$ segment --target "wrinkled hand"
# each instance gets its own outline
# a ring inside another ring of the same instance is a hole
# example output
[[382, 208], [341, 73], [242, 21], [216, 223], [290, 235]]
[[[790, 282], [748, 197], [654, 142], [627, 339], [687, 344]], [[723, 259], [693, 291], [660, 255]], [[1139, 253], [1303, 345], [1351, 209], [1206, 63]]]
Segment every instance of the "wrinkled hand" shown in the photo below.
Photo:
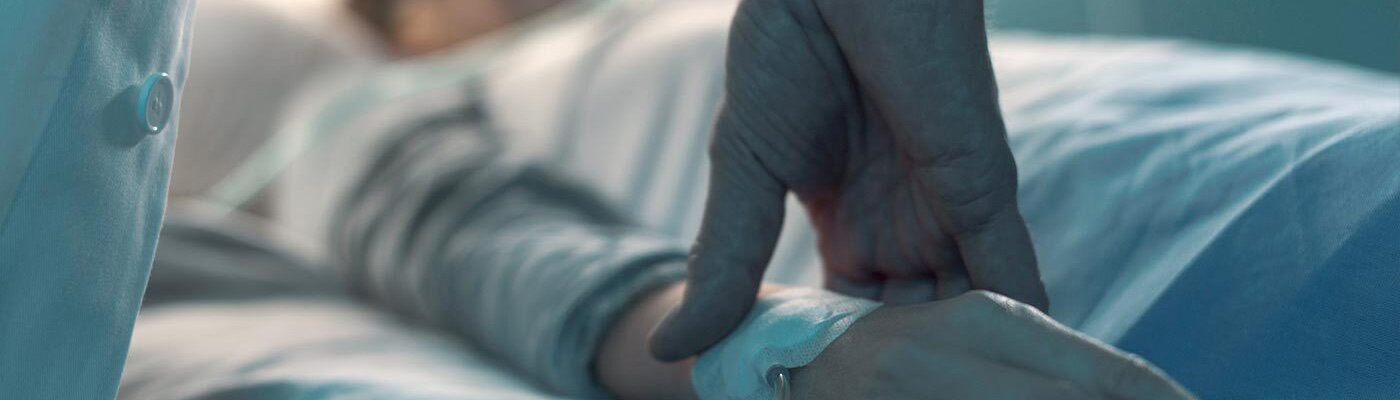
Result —
[[885, 307], [859, 320], [807, 366], [794, 370], [792, 385], [794, 398], [809, 399], [1151, 399], [1193, 399], [1189, 393], [1148, 363], [1067, 329], [1033, 308], [987, 291], [973, 291], [946, 301], [903, 307]]
[[712, 172], [703, 225], [691, 254], [689, 284], [684, 301], [653, 333], [650, 351], [661, 360], [676, 360], [696, 354], [724, 337], [743, 319], [752, 305], [781, 228], [787, 192], [799, 196], [819, 233], [829, 290], [902, 305], [952, 297], [976, 288], [998, 292], [1043, 309], [1048, 305], [1029, 235], [1016, 202], [1017, 171], [1005, 137], [987, 45], [981, 0], [744, 0], [730, 30], [725, 98], [710, 150]]

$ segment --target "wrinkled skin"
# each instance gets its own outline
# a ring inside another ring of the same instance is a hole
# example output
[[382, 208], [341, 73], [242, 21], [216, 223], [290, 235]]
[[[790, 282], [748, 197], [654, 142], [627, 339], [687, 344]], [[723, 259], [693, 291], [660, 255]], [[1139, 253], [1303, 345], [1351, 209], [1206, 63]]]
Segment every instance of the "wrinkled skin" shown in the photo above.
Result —
[[1046, 400], [1137, 399], [1183, 400], [1195, 398], [1154, 367], [1139, 358], [1117, 350], [1067, 329], [1031, 307], [986, 291], [972, 291], [945, 301], [900, 307], [884, 307], [859, 320], [807, 366], [794, 370], [792, 382], [793, 398], [819, 400], [824, 399], [912, 400], [919, 399], [1031, 399]]
[[1044, 310], [1048, 304], [1028, 232], [1016, 202], [1016, 167], [1007, 143], [988, 52], [981, 0], [746, 0], [741, 3], [730, 32], [725, 97], [710, 150], [712, 173], [703, 226], [692, 251], [689, 285], [683, 301], [652, 334], [651, 352], [661, 360], [677, 360], [696, 354], [729, 334], [751, 307], [781, 229], [786, 193], [795, 193], [805, 206], [819, 234], [828, 289], [898, 305], [950, 298], [973, 289], [993, 290]]

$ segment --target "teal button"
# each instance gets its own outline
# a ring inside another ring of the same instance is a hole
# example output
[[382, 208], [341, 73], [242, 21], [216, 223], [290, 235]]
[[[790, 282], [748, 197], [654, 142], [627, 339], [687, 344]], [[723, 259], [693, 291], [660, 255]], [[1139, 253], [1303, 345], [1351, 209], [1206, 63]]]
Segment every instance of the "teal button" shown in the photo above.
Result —
[[162, 131], [168, 123], [173, 113], [175, 95], [173, 82], [167, 73], [161, 72], [152, 75], [143, 83], [137, 103], [137, 119], [146, 133], [154, 135]]

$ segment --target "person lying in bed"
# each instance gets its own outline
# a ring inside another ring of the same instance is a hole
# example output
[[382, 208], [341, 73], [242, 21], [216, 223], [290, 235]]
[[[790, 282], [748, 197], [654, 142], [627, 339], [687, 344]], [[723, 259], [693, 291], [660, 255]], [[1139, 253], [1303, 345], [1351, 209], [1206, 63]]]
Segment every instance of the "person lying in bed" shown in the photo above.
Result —
[[[859, 4], [817, 0], [751, 0], [740, 2], [729, 43], [726, 91], [709, 154], [712, 167], [703, 222], [692, 251], [687, 299], [653, 335], [653, 353], [666, 362], [694, 355], [726, 335], [746, 314], [779, 236], [788, 192], [799, 198], [819, 229], [828, 289], [896, 304], [924, 302], [977, 289], [996, 291], [1045, 310], [1047, 302], [1030, 239], [1016, 201], [1016, 172], [999, 112], [987, 48], [981, 1], [905, 0]], [[540, 6], [535, 3], [358, 1], [351, 4], [372, 17], [397, 52], [411, 55], [493, 28], [509, 14], [528, 14]], [[391, 8], [374, 14], [364, 9]]]
[[[694, 388], [705, 398], [752, 397], [766, 376], [732, 372], [761, 367], [733, 357], [700, 358], [693, 375], [690, 363], [662, 364], [645, 355], [643, 333], [660, 322], [660, 311], [677, 305], [687, 253], [672, 236], [630, 223], [634, 216], [609, 212], [611, 200], [592, 198], [589, 186], [555, 174], [561, 166], [519, 153], [548, 140], [551, 148], [587, 136], [572, 134], [566, 117], [547, 140], [501, 125], [479, 87], [446, 87], [446, 92], [465, 96], [442, 103], [414, 95], [357, 117], [351, 132], [337, 132], [335, 156], [347, 164], [313, 167], [350, 176], [311, 176], [288, 187], [288, 196], [303, 202], [330, 193], [338, 206], [327, 216], [334, 260], [361, 290], [405, 313], [450, 326], [561, 392], [573, 395], [601, 395], [591, 370], [611, 392], [623, 398], [676, 398], [692, 396], [690, 376], [703, 383]], [[874, 312], [874, 304], [823, 292], [769, 289], [788, 306], [858, 308], [829, 314], [824, 321], [775, 320], [800, 327], [786, 332], [753, 333], [760, 344], [812, 337], [798, 344], [818, 350], [780, 363], [793, 369], [794, 393], [801, 398], [1190, 398], [1182, 389], [1143, 361], [1059, 326], [1033, 307], [974, 287], [1000, 288], [1044, 305], [1023, 225], [1014, 207], [1015, 179], [996, 109], [987, 63], [980, 3], [957, 14], [980, 23], [947, 22], [973, 32], [968, 48], [980, 53], [974, 91], [949, 93], [992, 113], [969, 117], [990, 131], [994, 174], [977, 177], [1001, 181], [993, 196], [972, 196], [960, 201], [964, 208], [1008, 217], [984, 232], [1008, 241], [1004, 250], [982, 241], [984, 253], [1022, 269], [977, 277], [949, 269], [936, 287], [930, 271], [863, 271], [852, 267], [834, 288], [865, 293], [892, 305]], [[892, 203], [889, 212], [919, 214], [898, 178], [905, 163], [883, 121], [871, 116], [869, 132], [854, 133], [850, 151], [868, 154], [847, 160], [872, 175], [858, 182], [878, 188], [869, 200]], [[759, 74], [806, 70], [814, 74], [788, 88], [755, 86], [760, 92], [749, 107], [767, 106], [757, 100], [794, 88], [855, 95], [855, 86], [824, 86], [829, 79], [817, 65], [768, 66], [773, 49], [742, 49], [731, 52], [730, 67]], [[605, 160], [673, 154], [673, 161], [704, 156], [704, 146], [615, 149], [588, 155], [582, 142], [551, 159], [578, 158], [583, 168], [606, 170], [618, 165]], [[734, 3], [678, 2], [608, 15], [605, 19], [641, 25], [664, 22], [657, 15], [733, 12]], [[734, 44], [759, 38], [762, 19], [792, 24], [778, 2], [750, 1], [739, 4]], [[810, 113], [815, 124], [864, 125], [860, 109], [828, 109], [856, 99], [832, 98], [834, 102], [794, 103], [791, 118]], [[739, 197], [720, 199], [721, 209], [762, 205], [756, 214], [726, 216], [730, 223], [766, 219], [760, 230], [777, 234], [782, 215], [781, 192], [773, 205]], [[838, 204], [835, 198], [816, 199], [839, 188], [821, 185], [831, 177], [811, 173], [805, 177], [783, 176], [808, 200]], [[736, 137], [740, 97], [731, 92], [717, 140], [753, 140]], [[828, 260], [854, 267], [867, 260], [836, 250], [867, 252], [827, 237]], [[959, 259], [944, 253], [947, 238], [934, 233], [922, 261]], [[755, 248], [749, 254], [719, 255], [713, 259], [747, 263], [771, 249]], [[680, 210], [697, 202], [653, 191], [654, 198]], [[709, 132], [660, 128], [649, 135], [694, 135], [702, 141]], [[733, 305], [755, 296], [754, 290], [723, 291]], [[912, 279], [901, 287], [897, 278], [884, 288], [860, 274]], [[380, 119], [375, 114], [400, 106], [421, 111]], [[793, 102], [820, 97], [819, 93], [780, 93]], [[675, 183], [691, 181], [692, 169], [672, 171]], [[842, 209], [827, 224], [856, 223]], [[714, 266], [713, 271], [763, 269], [736, 264]], [[772, 162], [814, 154], [771, 154]], [[630, 62], [626, 57], [600, 57], [595, 62]], [[627, 176], [613, 176], [612, 184], [639, 181]], [[878, 251], [895, 258], [902, 245]], [[635, 33], [636, 37], [665, 37], [665, 32]], [[720, 355], [735, 338], [708, 351]], [[632, 166], [632, 174], [662, 166]], [[877, 235], [877, 225], [853, 233]], [[668, 184], [666, 175], [642, 184]], [[773, 127], [794, 135], [802, 127]], [[626, 143], [621, 135], [600, 140]], [[642, 136], [622, 146], [649, 142]], [[918, 73], [888, 67], [889, 73]], [[865, 238], [842, 239], [874, 245]], [[677, 185], [674, 190], [704, 193]], [[801, 48], [802, 42], [775, 46]]]
[[[692, 361], [663, 365], [647, 354], [645, 336], [666, 310], [678, 304], [686, 252], [678, 241], [633, 225], [583, 188], [535, 164], [512, 162], [499, 144], [506, 141], [469, 100], [467, 107], [413, 123], [383, 142], [332, 218], [333, 248], [357, 287], [402, 313], [448, 326], [563, 394], [585, 398], [610, 393], [624, 399], [695, 398], [753, 398], [735, 378], [700, 378]], [[1147, 363], [1059, 325], [1032, 307], [990, 292], [974, 291], [932, 303], [855, 312], [838, 307], [858, 300], [824, 292], [768, 287], [764, 296], [822, 310], [821, 322], [777, 315], [773, 324], [798, 324], [792, 335], [817, 337], [806, 345], [825, 347], [822, 337], [836, 340], [807, 365], [791, 365], [794, 399], [907, 398], [1009, 399], [1022, 398], [1067, 399], [1100, 398], [1182, 399], [1191, 397]], [[737, 364], [746, 360], [716, 355], [711, 367], [725, 376], [760, 366]], [[783, 342], [791, 337], [758, 337], [755, 341]], [[723, 352], [724, 341], [710, 353]]]
[[[398, 312], [448, 328], [558, 394], [594, 398], [611, 389], [621, 396], [684, 396], [691, 377], [704, 398], [743, 397], [737, 382], [708, 380], [715, 368], [747, 382], [763, 383], [765, 366], [726, 361], [734, 344], [721, 343], [692, 363], [658, 367], [645, 354], [644, 333], [676, 299], [686, 254], [684, 242], [698, 231], [706, 143], [718, 103], [724, 38], [734, 4], [676, 1], [652, 8], [592, 14], [557, 26], [558, 35], [543, 34], [514, 43], [501, 57], [511, 67], [464, 75], [458, 59], [400, 66], [332, 92], [312, 125], [292, 125], [310, 135], [328, 134], [335, 139], [301, 159], [280, 188], [282, 221], [331, 240], [332, 261], [363, 295]], [[1048, 321], [1031, 308], [992, 294], [973, 292], [922, 306], [873, 308], [867, 303], [815, 290], [766, 289], [753, 319], [782, 318], [785, 304], [831, 309], [799, 342], [847, 327], [807, 364], [793, 370], [793, 388], [805, 394], [816, 385], [832, 385], [833, 394], [938, 384], [940, 390], [910, 396], [952, 394], [982, 379], [1006, 379], [980, 386], [976, 396], [1016, 395], [997, 390], [1044, 390], [1065, 395], [1132, 385], [1130, 373], [1125, 380], [1085, 371], [1140, 363]], [[1103, 193], [1071, 184], [1099, 172], [1109, 184], [1129, 177], [1165, 187], [1206, 175], [1169, 174], [1159, 179], [1149, 167], [1123, 168], [1087, 153], [1092, 171], [1077, 170], [1080, 151], [1036, 157], [1030, 205], [1041, 222], [1041, 238], [1067, 240], [1090, 234], [1097, 243], [1050, 247], [1060, 318], [1077, 327], [1094, 324], [1095, 311], [1124, 305], [1084, 284], [1117, 277], [1112, 271], [1159, 265], [1101, 256], [1099, 252], [1148, 250], [1122, 244], [1122, 223], [1161, 223], [1161, 218], [1083, 219], [1078, 224], [1056, 223], [1069, 197], [1084, 205]], [[769, 274], [779, 281], [809, 285], [816, 280], [793, 276], [817, 270], [812, 235], [800, 213], [788, 215], [783, 240]], [[1048, 40], [1029, 53], [1048, 69], [1020, 68], [1021, 95], [1011, 101], [1022, 120], [1054, 126], [1057, 107], [1034, 107], [1038, 86], [1024, 84], [1027, 74], [1070, 65], [1053, 57], [1065, 49]], [[1042, 142], [1053, 137], [1067, 145], [1104, 137], [1070, 129], [1050, 131], [1042, 126], [1038, 135], [1020, 137], [1021, 151], [1054, 148]], [[1127, 45], [1125, 60], [1178, 60], [1182, 52], [1151, 52]], [[1126, 213], [1155, 203], [1143, 199], [1101, 205], [1115, 213]], [[1187, 149], [1174, 142], [1135, 158], [1150, 160]], [[1216, 394], [1255, 375], [1222, 373]], [[285, 368], [257, 376], [272, 385], [293, 382]], [[1081, 83], [1042, 93], [1055, 99], [1095, 85]], [[756, 329], [783, 324], [756, 323], [739, 329], [730, 339], [744, 341]], [[1179, 372], [1227, 365], [1198, 357]], [[1005, 337], [1015, 334], [1043, 337], [1064, 347]], [[1253, 187], [1253, 181], [1231, 178], [1226, 187]], [[1179, 327], [1196, 327], [1198, 319], [1170, 319]], [[958, 374], [993, 369], [1015, 372], [966, 376]], [[1123, 158], [1147, 148], [1139, 146], [1112, 153]], [[139, 350], [178, 346], [144, 341]], [[246, 305], [230, 307], [269, 313], [270, 308]], [[1164, 117], [1145, 127], [1176, 126]], [[1216, 214], [1198, 211], [1195, 219], [1211, 221]], [[875, 385], [881, 376], [896, 379], [893, 385]], [[1294, 143], [1273, 136], [1258, 143]], [[589, 40], [574, 43], [566, 37], [580, 33]], [[766, 338], [757, 344], [781, 344], [783, 338]], [[1276, 117], [1278, 108], [1256, 107]], [[1075, 173], [1076, 179], [1058, 179], [1060, 173]], [[967, 368], [939, 368], [963, 361]], [[1200, 89], [1188, 80], [1182, 90]], [[146, 311], [148, 317], [176, 314]]]

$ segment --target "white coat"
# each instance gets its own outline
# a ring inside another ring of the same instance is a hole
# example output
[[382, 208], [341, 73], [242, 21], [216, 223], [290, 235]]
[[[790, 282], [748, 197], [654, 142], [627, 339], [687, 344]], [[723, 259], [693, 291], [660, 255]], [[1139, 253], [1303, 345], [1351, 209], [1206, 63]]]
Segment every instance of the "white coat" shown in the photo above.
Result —
[[193, 0], [0, 0], [0, 399], [107, 399], [114, 398], [161, 227], [177, 125], [178, 95], [184, 82]]

